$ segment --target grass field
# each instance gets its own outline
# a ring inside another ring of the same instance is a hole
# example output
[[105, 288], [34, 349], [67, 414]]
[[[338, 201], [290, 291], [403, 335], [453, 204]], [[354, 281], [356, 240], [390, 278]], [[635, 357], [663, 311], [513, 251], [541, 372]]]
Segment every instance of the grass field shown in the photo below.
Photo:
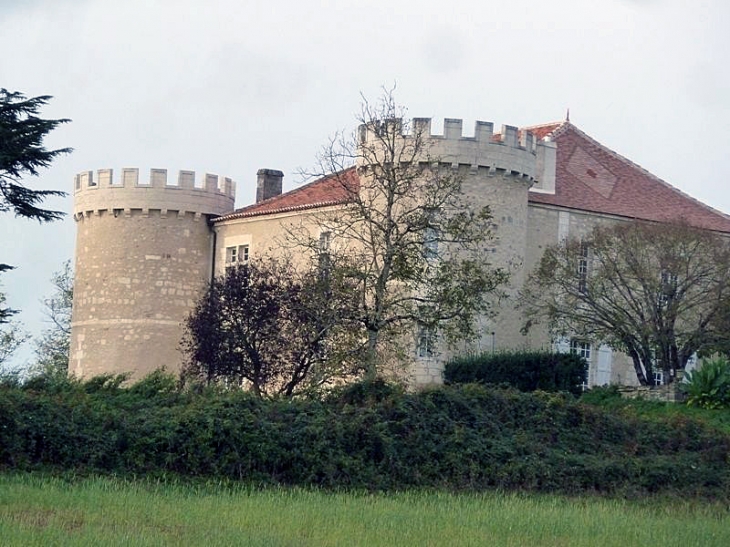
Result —
[[730, 509], [714, 504], [651, 500], [632, 501], [510, 494], [463, 495], [416, 492], [384, 495], [316, 492], [297, 489], [273, 489], [255, 490], [228, 486], [168, 484], [107, 478], [90, 478], [71, 481], [35, 475], [0, 475], [0, 542], [4, 546], [96, 545], [242, 545], [267, 546], [386, 545], [390, 547], [412, 545], [580, 546], [584, 545], [617, 546], [695, 546], [730, 545]]

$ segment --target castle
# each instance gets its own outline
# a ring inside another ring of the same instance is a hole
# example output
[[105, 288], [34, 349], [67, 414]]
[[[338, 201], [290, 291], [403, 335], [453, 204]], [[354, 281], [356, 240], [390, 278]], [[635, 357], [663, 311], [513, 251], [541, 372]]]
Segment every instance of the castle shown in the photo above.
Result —
[[[282, 172], [269, 169], [258, 170], [256, 203], [234, 210], [234, 184], [230, 179], [208, 174], [199, 182], [191, 171], [180, 171], [175, 181], [162, 169], [152, 169], [148, 180], [141, 180], [138, 169], [123, 169], [117, 177], [110, 168], [76, 175], [74, 191], [74, 218], [77, 224], [75, 278], [69, 371], [80, 377], [128, 371], [139, 377], [163, 365], [174, 371], [183, 362], [179, 347], [183, 322], [212, 276], [223, 273], [227, 265], [242, 263], [274, 246], [285, 225], [304, 221], [321, 209], [341, 207], [345, 196], [333, 177], [325, 177], [282, 194]], [[580, 237], [598, 224], [637, 219], [663, 222], [682, 219], [700, 228], [730, 235], [730, 217], [693, 199], [592, 138], [568, 121], [521, 128], [505, 126], [496, 134], [491, 123], [477, 121], [473, 136], [463, 136], [462, 120], [445, 119], [443, 135], [432, 135], [429, 119], [415, 119], [412, 126], [429, 140], [431, 155], [464, 175], [462, 189], [469, 203], [490, 205], [496, 227], [492, 263], [511, 267], [509, 294], [516, 294], [528, 273], [538, 262], [545, 247], [570, 237]], [[493, 350], [558, 345], [558, 349], [576, 351], [590, 361], [588, 385], [636, 383], [633, 367], [625, 356], [583, 340], [551, 341], [547, 331], [520, 334], [522, 319], [509, 298], [494, 318], [480, 322], [481, 337], [474, 349]], [[411, 377], [416, 384], [439, 382], [446, 352], [422, 351], [416, 338], [413, 342]], [[359, 173], [354, 166], [344, 173], [356, 181]]]

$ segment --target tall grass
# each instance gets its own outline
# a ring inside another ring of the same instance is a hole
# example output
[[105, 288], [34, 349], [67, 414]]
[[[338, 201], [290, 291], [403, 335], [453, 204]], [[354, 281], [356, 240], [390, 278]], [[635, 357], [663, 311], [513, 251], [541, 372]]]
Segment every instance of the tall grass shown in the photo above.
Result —
[[408, 492], [388, 494], [328, 493], [308, 490], [274, 488], [255, 490], [238, 486], [192, 485], [93, 477], [74, 482], [26, 474], [0, 476], [0, 541], [4, 546], [61, 545], [317, 545], [359, 545], [376, 546], [425, 545], [582, 546], [586, 545], [617, 546], [637, 545], [692, 546], [730, 545], [730, 511], [717, 504], [651, 500], [637, 502], [593, 497], [582, 498], [498, 493], [459, 495], [440, 492]]

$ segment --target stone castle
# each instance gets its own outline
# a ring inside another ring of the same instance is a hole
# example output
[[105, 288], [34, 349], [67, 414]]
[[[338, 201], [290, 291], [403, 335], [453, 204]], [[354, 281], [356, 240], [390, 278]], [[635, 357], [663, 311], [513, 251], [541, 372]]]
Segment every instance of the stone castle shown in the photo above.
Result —
[[[231, 179], [207, 174], [198, 182], [193, 171], [180, 171], [175, 180], [163, 169], [152, 169], [148, 179], [141, 179], [138, 169], [122, 169], [120, 174], [106, 169], [77, 174], [74, 189], [74, 217], [77, 227], [74, 299], [69, 370], [81, 378], [103, 373], [132, 372], [137, 378], [163, 365], [174, 371], [183, 363], [179, 347], [183, 322], [212, 276], [223, 273], [227, 265], [241, 263], [272, 248], [286, 225], [303, 222], [322, 209], [342, 206], [344, 194], [332, 177], [325, 177], [282, 194], [282, 172], [269, 169], [258, 170], [256, 203], [239, 209], [234, 208], [235, 187]], [[595, 224], [640, 219], [663, 222], [682, 219], [704, 229], [730, 234], [730, 217], [691, 198], [600, 143], [567, 121], [520, 128], [505, 126], [496, 134], [490, 122], [476, 122], [473, 136], [463, 136], [462, 120], [445, 119], [443, 135], [432, 135], [430, 119], [415, 119], [412, 126], [429, 140], [431, 156], [459, 171], [465, 177], [462, 187], [469, 203], [490, 205], [496, 226], [492, 263], [511, 269], [510, 293], [518, 291], [547, 246], [588, 232]], [[480, 322], [481, 336], [474, 349], [497, 350], [555, 345], [581, 353], [590, 363], [588, 385], [636, 383], [634, 371], [627, 357], [585, 340], [551, 341], [547, 331], [520, 335], [522, 319], [508, 298], [495, 318]], [[439, 382], [446, 351], [424, 351], [416, 335], [413, 342], [411, 377], [416, 384]], [[352, 166], [344, 175], [357, 179], [359, 171]]]

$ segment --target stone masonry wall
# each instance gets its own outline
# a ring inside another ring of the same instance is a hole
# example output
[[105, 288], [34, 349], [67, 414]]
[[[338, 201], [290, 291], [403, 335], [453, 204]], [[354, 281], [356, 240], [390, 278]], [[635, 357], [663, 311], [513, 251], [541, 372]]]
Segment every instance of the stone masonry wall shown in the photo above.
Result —
[[77, 223], [76, 257], [69, 371], [79, 377], [130, 372], [135, 380], [163, 365], [175, 373], [183, 362], [179, 348], [185, 319], [194, 306], [211, 274], [213, 242], [212, 233], [208, 223], [211, 217], [232, 211], [235, 189], [231, 179], [205, 174], [200, 184], [196, 184], [194, 171], [180, 171], [176, 182], [168, 183], [166, 169], [151, 169], [149, 182], [140, 182], [138, 168], [121, 169], [121, 179], [115, 182], [112, 169], [84, 172], [76, 176], [74, 192], [74, 217]]
[[133, 372], [136, 379], [161, 366], [177, 372], [182, 362], [182, 355], [179, 350], [183, 322], [193, 307], [209, 277], [210, 265], [211, 234], [204, 216], [195, 220], [194, 213], [187, 213], [180, 219], [176, 213], [163, 217], [159, 211], [151, 211], [145, 216], [141, 210], [132, 210], [129, 217], [119, 218], [107, 211], [81, 218], [78, 223], [72, 340], [70, 370], [74, 375], [87, 377], [104, 373]]

